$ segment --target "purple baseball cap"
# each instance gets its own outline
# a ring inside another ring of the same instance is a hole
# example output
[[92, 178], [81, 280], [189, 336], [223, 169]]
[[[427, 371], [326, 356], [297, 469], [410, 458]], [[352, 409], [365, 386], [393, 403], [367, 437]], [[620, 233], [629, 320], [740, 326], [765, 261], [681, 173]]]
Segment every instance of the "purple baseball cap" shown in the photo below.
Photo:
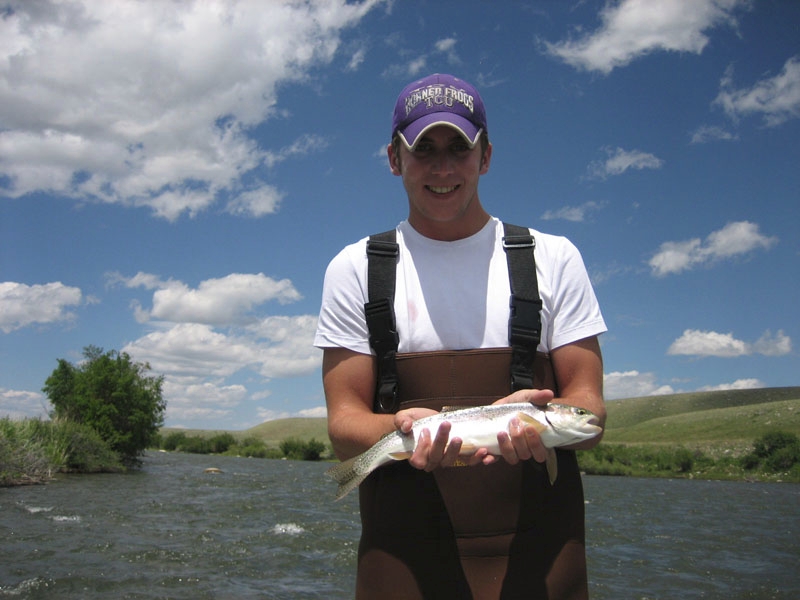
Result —
[[433, 74], [407, 85], [398, 97], [394, 111], [392, 129], [392, 139], [397, 133], [407, 148], [412, 151], [422, 136], [430, 128], [440, 125], [450, 126], [460, 132], [473, 148], [478, 142], [481, 132], [487, 130], [485, 109], [480, 95], [472, 85], [451, 75], [443, 74]]

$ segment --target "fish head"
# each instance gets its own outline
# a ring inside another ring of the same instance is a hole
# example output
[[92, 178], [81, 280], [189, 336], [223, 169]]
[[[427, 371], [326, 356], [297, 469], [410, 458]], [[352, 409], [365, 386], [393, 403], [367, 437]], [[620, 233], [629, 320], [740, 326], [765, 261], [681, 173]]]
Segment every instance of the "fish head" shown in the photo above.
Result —
[[548, 429], [557, 441], [556, 445], [566, 445], [595, 437], [602, 432], [599, 418], [592, 412], [585, 408], [560, 404], [549, 404], [543, 408], [545, 420], [549, 425]]

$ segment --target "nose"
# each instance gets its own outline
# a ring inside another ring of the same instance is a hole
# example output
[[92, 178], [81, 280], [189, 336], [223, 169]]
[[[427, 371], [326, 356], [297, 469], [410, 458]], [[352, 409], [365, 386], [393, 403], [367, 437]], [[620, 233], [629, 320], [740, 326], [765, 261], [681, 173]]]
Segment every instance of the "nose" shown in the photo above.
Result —
[[451, 153], [445, 151], [437, 153], [431, 160], [432, 172], [437, 175], [444, 175], [452, 173], [454, 169], [454, 158]]

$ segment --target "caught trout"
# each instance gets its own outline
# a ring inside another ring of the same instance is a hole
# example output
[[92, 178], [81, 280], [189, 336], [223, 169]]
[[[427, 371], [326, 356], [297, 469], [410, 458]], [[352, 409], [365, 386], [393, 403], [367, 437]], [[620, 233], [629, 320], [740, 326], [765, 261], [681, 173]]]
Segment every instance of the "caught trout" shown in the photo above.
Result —
[[490, 454], [501, 455], [497, 435], [500, 431], [509, 431], [511, 419], [518, 418], [523, 425], [532, 425], [539, 434], [543, 444], [548, 448], [547, 469], [551, 484], [555, 481], [557, 460], [553, 448], [570, 445], [597, 436], [602, 430], [597, 417], [588, 409], [558, 404], [539, 406], [526, 402], [455, 409], [445, 407], [440, 413], [415, 421], [411, 432], [404, 434], [398, 431], [389, 432], [364, 453], [331, 467], [326, 473], [339, 483], [336, 499], [340, 499], [358, 486], [375, 469], [393, 461], [409, 459], [412, 454], [423, 429], [427, 429], [434, 435], [443, 421], [451, 423], [450, 438], [460, 438], [462, 442], [460, 455], [471, 455], [480, 448], [487, 448]]

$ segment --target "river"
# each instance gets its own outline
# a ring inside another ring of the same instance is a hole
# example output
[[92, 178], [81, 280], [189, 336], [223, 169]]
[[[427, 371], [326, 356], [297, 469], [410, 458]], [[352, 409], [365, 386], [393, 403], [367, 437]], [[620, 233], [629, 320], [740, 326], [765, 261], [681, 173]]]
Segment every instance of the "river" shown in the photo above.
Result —
[[[85, 600], [106, 599], [351, 599], [359, 528], [356, 493], [334, 503], [335, 484], [323, 475], [328, 464], [180, 454], [149, 453], [141, 471], [132, 474], [61, 476], [47, 485], [0, 489], [0, 598]], [[717, 599], [800, 599], [800, 485], [601, 477], [585, 477], [587, 544], [591, 596], [594, 600]], [[204, 472], [210, 466], [222, 470], [218, 475]]]

